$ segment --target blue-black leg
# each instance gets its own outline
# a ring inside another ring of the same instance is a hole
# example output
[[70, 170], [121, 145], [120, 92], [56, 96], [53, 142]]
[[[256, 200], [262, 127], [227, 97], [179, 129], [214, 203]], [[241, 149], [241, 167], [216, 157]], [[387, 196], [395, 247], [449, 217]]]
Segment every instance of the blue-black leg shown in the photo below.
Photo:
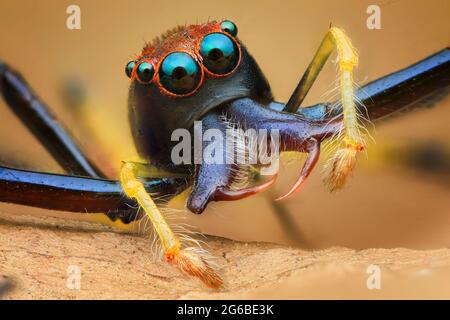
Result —
[[[71, 176], [36, 172], [0, 167], [0, 202], [12, 203], [48, 209], [85, 213], [104, 213], [113, 220], [119, 219], [126, 223], [133, 221], [141, 217], [137, 215], [137, 204], [125, 196], [119, 182], [105, 179]], [[181, 178], [158, 178], [156, 179], [148, 179], [144, 184], [146, 190], [154, 195], [155, 202], [160, 203], [167, 200], [185, 190], [187, 181]]]
[[0, 63], [0, 91], [8, 106], [48, 151], [67, 173], [81, 176], [100, 177], [105, 177], [101, 170], [94, 165], [83, 153], [73, 138], [63, 126], [55, 117], [48, 108], [37, 96], [26, 82], [21, 75], [13, 70], [8, 65]]

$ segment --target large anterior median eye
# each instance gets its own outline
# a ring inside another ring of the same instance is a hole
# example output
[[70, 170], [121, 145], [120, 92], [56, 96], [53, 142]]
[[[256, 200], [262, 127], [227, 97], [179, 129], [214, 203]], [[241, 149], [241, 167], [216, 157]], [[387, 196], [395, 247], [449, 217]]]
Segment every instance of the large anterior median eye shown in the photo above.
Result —
[[221, 33], [213, 33], [204, 37], [200, 46], [200, 53], [203, 58], [203, 63], [208, 70], [213, 73], [219, 75], [231, 72], [237, 65], [239, 58], [239, 50], [234, 42], [227, 36]]
[[160, 82], [163, 87], [174, 94], [186, 94], [192, 92], [197, 87], [199, 82], [201, 79], [201, 75], [200, 68], [196, 61], [188, 54], [183, 52], [175, 52], [166, 56], [161, 65], [159, 72]]

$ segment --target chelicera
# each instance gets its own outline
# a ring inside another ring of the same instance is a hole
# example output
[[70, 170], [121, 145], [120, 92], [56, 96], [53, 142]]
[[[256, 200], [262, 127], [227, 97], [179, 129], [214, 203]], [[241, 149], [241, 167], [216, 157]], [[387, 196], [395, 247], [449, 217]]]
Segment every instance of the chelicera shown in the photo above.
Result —
[[[143, 162], [123, 162], [119, 181], [109, 180], [81, 151], [65, 129], [57, 123], [55, 118], [31, 90], [20, 75], [4, 64], [0, 64], [0, 88], [6, 102], [17, 115], [70, 175], [57, 175], [0, 167], [0, 201], [52, 209], [79, 212], [104, 212], [111, 218], [129, 222], [145, 216], [150, 219], [161, 243], [165, 259], [185, 273], [199, 278], [210, 287], [217, 288], [224, 283], [218, 272], [209, 261], [207, 252], [199, 248], [186, 246], [172, 230], [159, 209], [161, 202], [158, 196], [173, 197], [187, 193], [186, 208], [193, 213], [202, 214], [210, 201], [234, 201], [262, 192], [273, 184], [276, 174], [263, 181], [250, 175], [250, 171], [259, 172], [265, 165], [258, 162], [251, 165], [241, 166], [235, 163], [173, 163], [172, 152], [177, 142], [172, 139], [173, 132], [178, 129], [194, 131], [194, 122], [201, 121], [204, 129], [215, 129], [223, 133], [232, 125], [242, 129], [275, 130], [279, 133], [281, 151], [301, 151], [308, 155], [297, 182], [284, 198], [300, 188], [313, 169], [319, 157], [321, 142], [331, 138], [337, 143], [337, 150], [328, 164], [327, 186], [332, 190], [342, 187], [355, 165], [357, 156], [365, 147], [364, 137], [361, 131], [366, 121], [376, 121], [404, 108], [416, 105], [425, 98], [432, 96], [450, 84], [450, 51], [446, 49], [414, 65], [368, 84], [360, 90], [354, 90], [353, 71], [358, 62], [358, 57], [347, 35], [339, 28], [330, 28], [305, 73], [286, 104], [274, 100], [267, 80], [258, 65], [237, 36], [238, 30], [233, 22], [227, 20], [175, 28], [144, 47], [140, 55], [126, 64], [125, 73], [130, 79], [129, 102], [129, 120], [136, 147]], [[300, 107], [304, 99], [326, 61], [335, 49], [338, 54], [340, 99], [335, 103], [321, 103], [308, 107]], [[238, 177], [245, 176], [247, 185], [236, 189], [235, 183]], [[272, 136], [267, 136], [264, 142], [273, 142]], [[136, 211], [138, 205], [143, 211]]]

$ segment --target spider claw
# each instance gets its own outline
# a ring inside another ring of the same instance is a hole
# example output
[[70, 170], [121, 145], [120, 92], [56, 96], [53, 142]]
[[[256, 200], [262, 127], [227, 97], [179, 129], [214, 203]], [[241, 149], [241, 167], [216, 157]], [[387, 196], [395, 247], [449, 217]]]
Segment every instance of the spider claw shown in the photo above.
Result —
[[306, 160], [304, 164], [302, 169], [301, 174], [294, 186], [290, 190], [289, 192], [282, 196], [277, 198], [276, 201], [282, 200], [290, 196], [294, 193], [299, 190], [306, 180], [307, 178], [314, 168], [318, 160], [320, 153], [320, 142], [315, 139], [310, 139], [308, 147], [309, 152]]
[[303, 184], [306, 180], [303, 176], [301, 176], [290, 190], [285, 194], [275, 199], [275, 201], [280, 201], [285, 199], [289, 197], [300, 189]]

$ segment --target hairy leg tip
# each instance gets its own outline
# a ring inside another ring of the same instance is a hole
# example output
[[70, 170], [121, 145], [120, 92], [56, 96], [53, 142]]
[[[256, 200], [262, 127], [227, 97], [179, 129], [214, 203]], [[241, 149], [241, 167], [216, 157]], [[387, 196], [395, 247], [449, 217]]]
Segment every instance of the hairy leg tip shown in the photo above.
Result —
[[172, 250], [165, 253], [166, 261], [175, 266], [181, 271], [186, 274], [200, 279], [204, 284], [213, 289], [220, 289], [223, 285], [223, 280], [217, 271], [214, 265], [210, 260], [212, 260], [208, 252], [199, 248], [190, 247], [188, 248]]

